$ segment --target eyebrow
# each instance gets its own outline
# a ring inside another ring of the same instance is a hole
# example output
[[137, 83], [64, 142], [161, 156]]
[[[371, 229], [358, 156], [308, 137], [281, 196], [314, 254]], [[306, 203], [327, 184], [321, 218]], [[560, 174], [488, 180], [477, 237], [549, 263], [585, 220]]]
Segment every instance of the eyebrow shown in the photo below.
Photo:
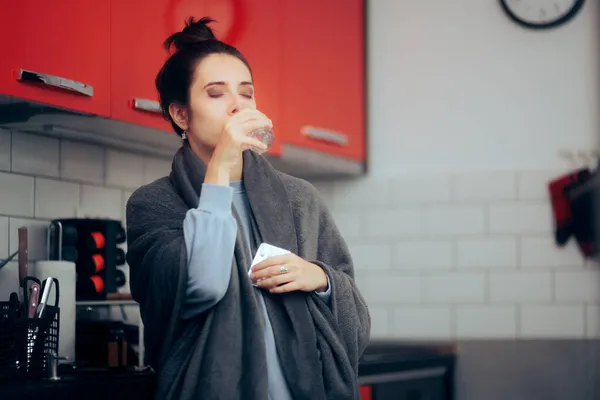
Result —
[[[210, 82], [204, 86], [204, 90], [205, 89], [212, 86], [219, 86], [226, 85], [226, 82], [222, 81], [213, 81], [215, 82]], [[249, 81], [243, 81], [238, 85], [243, 86], [253, 86], [253, 83]]]

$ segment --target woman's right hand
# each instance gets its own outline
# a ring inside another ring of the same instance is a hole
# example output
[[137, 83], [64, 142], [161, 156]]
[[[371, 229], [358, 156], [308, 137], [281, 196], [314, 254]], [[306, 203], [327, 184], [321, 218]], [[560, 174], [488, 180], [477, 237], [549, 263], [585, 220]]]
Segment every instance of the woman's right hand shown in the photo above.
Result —
[[218, 166], [232, 168], [239, 162], [243, 151], [254, 147], [265, 151], [267, 147], [259, 140], [249, 136], [251, 131], [261, 128], [272, 128], [272, 121], [259, 111], [252, 109], [243, 109], [232, 115], [224, 128], [211, 158], [211, 163], [215, 162]]

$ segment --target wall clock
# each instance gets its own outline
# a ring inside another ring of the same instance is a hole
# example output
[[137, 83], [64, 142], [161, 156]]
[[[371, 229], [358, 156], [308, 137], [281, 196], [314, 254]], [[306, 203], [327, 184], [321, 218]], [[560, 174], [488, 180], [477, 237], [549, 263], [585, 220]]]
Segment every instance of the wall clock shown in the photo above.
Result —
[[586, 0], [500, 0], [501, 7], [511, 20], [522, 26], [531, 29], [550, 29], [561, 25], [572, 19], [581, 9]]

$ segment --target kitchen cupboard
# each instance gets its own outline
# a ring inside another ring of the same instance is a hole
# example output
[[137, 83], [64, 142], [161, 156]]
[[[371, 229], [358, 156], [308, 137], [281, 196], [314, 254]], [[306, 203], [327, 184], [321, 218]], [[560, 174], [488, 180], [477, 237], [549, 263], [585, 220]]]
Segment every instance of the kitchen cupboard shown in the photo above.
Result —
[[[111, 78], [110, 82], [111, 98], [111, 117], [123, 121], [172, 132], [172, 127], [162, 116], [155, 87], [155, 78], [163, 63], [168, 55], [162, 45], [164, 41], [169, 35], [171, 27], [165, 13], [171, 0], [153, 0], [150, 7], [147, 1], [140, 0], [118, 1], [111, 2]], [[181, 29], [183, 21], [176, 28]]]
[[[148, 7], [148, 1], [137, 0], [124, 2], [113, 0], [111, 8], [112, 21], [111, 28], [112, 75], [111, 80], [111, 116], [120, 120], [163, 130], [172, 131], [170, 124], [161, 116], [154, 79], [169, 55], [162, 44], [170, 34], [184, 27], [184, 21], [190, 16], [200, 17], [206, 15], [216, 20], [211, 26], [219, 39], [226, 40], [241, 50], [253, 68], [258, 107], [277, 124], [280, 104], [279, 97], [280, 59], [282, 43], [279, 15], [281, 9], [279, 0], [255, 0], [251, 3], [247, 0], [153, 0], [153, 7]], [[276, 152], [279, 145], [279, 136], [271, 151]]]
[[373, 339], [361, 357], [359, 368], [359, 377], [361, 400], [454, 400], [454, 378], [457, 353], [454, 343], [423, 343]]
[[[365, 57], [365, 0], [143, 0], [90, 2], [67, 0], [56, 3], [38, 0], [1, 1], [0, 32], [5, 40], [6, 56], [0, 59], [0, 94], [43, 103], [68, 111], [78, 111], [79, 121], [60, 116], [43, 118], [43, 130], [49, 134], [53, 125], [72, 128], [72, 132], [99, 132], [99, 143], [147, 152], [166, 141], [164, 132], [173, 133], [170, 124], [161, 116], [154, 78], [169, 55], [162, 45], [168, 35], [182, 28], [187, 17], [209, 16], [217, 21], [212, 26], [218, 37], [237, 47], [247, 58], [253, 70], [258, 108], [273, 120], [276, 140], [269, 154], [278, 168], [293, 174], [326, 175], [330, 173], [344, 176], [362, 174], [366, 160]], [[34, 72], [23, 75], [36, 83], [15, 80], [15, 72], [21, 69]], [[159, 152], [162, 157], [180, 144], [175, 140]], [[14, 120], [6, 128], [20, 129]]]
[[432, 377], [430, 378], [421, 378], [379, 383], [372, 386], [372, 400], [411, 400], [415, 399], [420, 400], [445, 400], [449, 399], [447, 382], [440, 377]]
[[106, 1], [63, 0], [56, 2], [45, 0], [0, 0], [0, 35], [3, 45], [3, 55], [0, 59], [0, 93], [72, 110], [106, 116], [110, 116], [110, 42], [108, 38], [110, 23], [110, 3]]
[[282, 122], [282, 109], [286, 106], [282, 102], [281, 84], [282, 72], [282, 56], [284, 44], [282, 36], [282, 22], [280, 18], [283, 0], [237, 0], [236, 4], [241, 8], [242, 23], [235, 40], [231, 44], [237, 47], [247, 59], [251, 67], [255, 84], [255, 97], [258, 109], [270, 118], [273, 122], [273, 127], [275, 134], [275, 141], [268, 154], [279, 155], [281, 151], [281, 144], [285, 137], [282, 130], [285, 126]]
[[[158, 95], [155, 85], [155, 78], [169, 55], [163, 44], [169, 35], [184, 28], [186, 20], [191, 16], [197, 17], [209, 15], [214, 19], [225, 20], [229, 27], [233, 22], [230, 18], [232, 6], [224, 9], [221, 5], [231, 3], [235, 0], [154, 0], [150, 1], [138, 0], [125, 1], [111, 0], [111, 117], [126, 122], [172, 132], [173, 130], [169, 122], [163, 118], [158, 100]], [[221, 28], [222, 24], [214, 24], [213, 28]]]
[[281, 78], [283, 111], [282, 120], [285, 143], [315, 150], [360, 161], [365, 160], [365, 111], [364, 44], [365, 40], [364, 23], [364, 0], [306, 0], [300, 1], [284, 0], [282, 17], [284, 48], [282, 64], [283, 70]]

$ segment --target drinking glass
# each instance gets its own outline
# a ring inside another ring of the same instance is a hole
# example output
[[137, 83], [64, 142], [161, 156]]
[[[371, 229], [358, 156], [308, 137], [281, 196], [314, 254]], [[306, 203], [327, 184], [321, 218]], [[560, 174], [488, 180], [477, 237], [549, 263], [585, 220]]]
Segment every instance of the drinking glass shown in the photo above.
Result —
[[265, 128], [261, 128], [253, 130], [249, 134], [249, 136], [259, 140], [268, 148], [264, 150], [253, 147], [250, 149], [260, 154], [262, 154], [270, 149], [274, 141], [274, 133], [271, 129]]

